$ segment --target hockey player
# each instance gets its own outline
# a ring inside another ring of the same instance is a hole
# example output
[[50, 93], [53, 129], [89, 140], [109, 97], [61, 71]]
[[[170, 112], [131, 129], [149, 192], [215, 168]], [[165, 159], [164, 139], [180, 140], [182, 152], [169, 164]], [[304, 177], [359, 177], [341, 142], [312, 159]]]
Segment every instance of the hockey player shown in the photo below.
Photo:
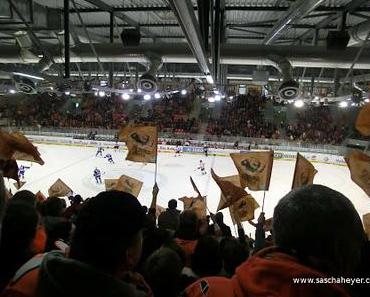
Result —
[[205, 170], [205, 164], [201, 159], [199, 163], [197, 170], [198, 169], [200, 170], [202, 175], [203, 175], [207, 174]]
[[100, 184], [102, 183], [101, 176], [101, 171], [97, 168], [95, 168], [93, 174], [94, 177], [96, 181], [96, 183], [100, 183]]
[[175, 157], [180, 156], [181, 156], [181, 147], [178, 145], [176, 145], [175, 152]]
[[98, 147], [96, 154], [96, 158], [98, 156], [103, 157], [103, 153], [104, 149], [102, 147]]
[[18, 175], [20, 180], [23, 180], [24, 179], [25, 171], [25, 170], [30, 168], [31, 167], [27, 167], [23, 165], [21, 165], [18, 170]]
[[103, 158], [107, 158], [109, 163], [114, 164], [116, 163], [113, 161], [112, 155], [108, 153], [109, 154], [105, 154], [107, 155]]
[[204, 144], [203, 151], [206, 157], [208, 157], [208, 147], [209, 146], [205, 145]]

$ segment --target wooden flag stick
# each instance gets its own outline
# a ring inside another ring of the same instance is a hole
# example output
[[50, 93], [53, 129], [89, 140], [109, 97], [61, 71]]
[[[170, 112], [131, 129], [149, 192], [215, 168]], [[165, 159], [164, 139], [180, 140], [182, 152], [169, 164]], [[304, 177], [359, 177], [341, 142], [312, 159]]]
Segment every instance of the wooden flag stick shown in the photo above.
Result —
[[263, 201], [262, 208], [262, 212], [264, 212], [265, 196], [266, 192], [265, 190], [264, 192]]
[[154, 182], [156, 185], [157, 179], [157, 171], [158, 167], [157, 169], [158, 165], [157, 164], [158, 160], [157, 158], [155, 165], [155, 171]]

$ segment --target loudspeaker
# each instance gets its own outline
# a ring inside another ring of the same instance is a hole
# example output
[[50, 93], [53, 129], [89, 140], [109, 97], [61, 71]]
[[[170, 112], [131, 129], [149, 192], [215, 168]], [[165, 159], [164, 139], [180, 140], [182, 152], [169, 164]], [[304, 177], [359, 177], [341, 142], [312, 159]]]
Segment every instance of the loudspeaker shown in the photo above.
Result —
[[299, 83], [295, 81], [291, 80], [292, 81], [287, 81], [282, 83], [282, 84], [279, 88], [278, 93], [280, 98], [284, 100], [293, 100], [298, 97], [299, 93]]
[[330, 50], [345, 50], [347, 46], [350, 39], [350, 36], [348, 32], [346, 31], [329, 31], [327, 38], [327, 49]]
[[29, 79], [22, 77], [17, 77], [15, 80], [15, 87], [18, 92], [21, 92], [27, 94], [36, 94], [37, 92], [36, 87], [33, 81]]
[[143, 91], [145, 93], [153, 93], [156, 91], [158, 87], [157, 86], [156, 78], [153, 76], [149, 74], [145, 73], [140, 78], [138, 82], [137, 87]]
[[121, 37], [123, 45], [128, 47], [137, 46], [140, 44], [141, 35], [139, 30], [137, 29], [124, 29], [121, 34]]

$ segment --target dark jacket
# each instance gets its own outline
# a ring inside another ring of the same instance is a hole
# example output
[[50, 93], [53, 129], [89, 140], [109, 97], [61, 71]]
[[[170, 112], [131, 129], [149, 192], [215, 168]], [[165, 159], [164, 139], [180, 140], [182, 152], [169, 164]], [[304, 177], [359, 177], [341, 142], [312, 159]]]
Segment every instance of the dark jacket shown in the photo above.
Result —
[[158, 224], [159, 228], [166, 229], [174, 230], [175, 231], [178, 229], [179, 225], [179, 223], [180, 211], [176, 209], [171, 209], [167, 208], [166, 211], [163, 212], [159, 215], [158, 220]]
[[121, 281], [101, 271], [95, 269], [94, 267], [72, 259], [65, 258], [62, 253], [53, 251], [43, 255], [39, 265], [30, 270], [20, 268], [25, 271], [20, 277], [12, 282], [2, 296], [9, 297], [52, 297], [80, 297], [84, 296], [93, 297], [148, 297], [147, 293], [138, 289], [133, 285], [129, 283]]

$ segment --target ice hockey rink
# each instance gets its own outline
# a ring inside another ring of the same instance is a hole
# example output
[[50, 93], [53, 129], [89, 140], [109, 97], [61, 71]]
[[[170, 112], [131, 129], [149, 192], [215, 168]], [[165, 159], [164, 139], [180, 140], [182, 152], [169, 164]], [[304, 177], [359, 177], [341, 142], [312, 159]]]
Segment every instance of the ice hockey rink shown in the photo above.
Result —
[[[144, 183], [138, 200], [144, 205], [149, 206], [154, 179], [155, 165], [129, 162], [125, 160], [126, 151], [122, 150], [105, 149], [104, 154], [111, 153], [116, 164], [109, 164], [107, 160], [101, 157], [96, 157], [96, 147], [77, 147], [60, 145], [38, 144], [38, 148], [45, 162], [43, 166], [33, 163], [21, 161], [17, 163], [31, 167], [25, 171], [25, 178], [26, 184], [20, 189], [28, 189], [35, 193], [40, 190], [46, 195], [49, 187], [60, 177], [76, 194], [80, 194], [84, 198], [91, 197], [104, 190], [104, 184], [96, 184], [92, 171], [97, 167], [103, 172], [102, 179], [109, 178], [117, 178], [123, 174], [139, 179]], [[159, 153], [157, 181], [159, 188], [158, 204], [165, 207], [170, 199], [186, 196], [196, 196], [188, 177], [192, 176], [202, 195], [207, 195], [207, 203], [210, 211], [215, 213], [220, 197], [220, 191], [210, 174], [210, 168], [214, 168], [215, 172], [220, 176], [226, 176], [238, 173], [230, 157], [221, 156], [217, 157], [212, 156], [206, 157], [201, 155], [185, 154], [175, 158], [173, 153]], [[315, 162], [314, 165], [318, 172], [314, 179], [315, 183], [328, 186], [342, 193], [352, 201], [360, 215], [370, 212], [370, 201], [366, 194], [355, 184], [351, 181], [349, 171], [346, 166], [342, 166]], [[280, 198], [290, 191], [294, 169], [295, 161], [274, 160], [270, 188], [266, 193], [265, 202], [265, 208], [266, 218], [271, 218], [273, 210]], [[203, 176], [197, 168], [200, 160], [205, 161], [207, 174]], [[263, 192], [251, 192], [258, 203], [262, 206]], [[244, 226], [247, 234], [254, 236], [254, 229], [245, 221]], [[232, 225], [228, 209], [223, 210], [226, 224]], [[6, 181], [6, 185], [15, 191], [12, 180]], [[178, 201], [178, 208], [183, 209], [182, 202]], [[255, 214], [257, 218], [261, 211], [260, 207]]]

